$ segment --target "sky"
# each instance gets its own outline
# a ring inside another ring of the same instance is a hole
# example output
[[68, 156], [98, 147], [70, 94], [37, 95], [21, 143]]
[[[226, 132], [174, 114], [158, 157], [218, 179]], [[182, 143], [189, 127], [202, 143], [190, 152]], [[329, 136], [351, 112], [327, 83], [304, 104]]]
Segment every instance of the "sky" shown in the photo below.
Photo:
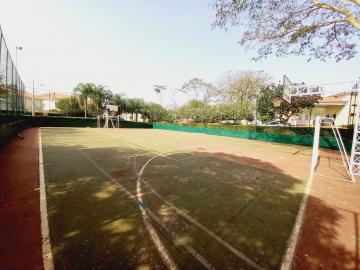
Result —
[[[149, 101], [160, 102], [159, 97], [153, 90], [153, 84], [166, 84], [170, 90], [180, 88], [182, 84], [191, 79], [197, 77], [215, 84], [226, 71], [265, 70], [276, 84], [285, 73], [293, 82], [304, 82], [312, 84], [357, 80], [360, 76], [360, 54], [351, 60], [337, 63], [333, 60], [322, 62], [318, 60], [307, 61], [307, 57], [292, 56], [279, 58], [272, 56], [257, 62], [250, 60], [256, 53], [240, 46], [238, 42], [241, 37], [241, 29], [236, 27], [226, 31], [219, 29], [212, 29], [211, 24], [216, 13], [211, 5], [212, 0], [140, 0], [136, 1], [106, 0], [98, 1], [72, 0], [35, 0], [29, 1], [9, 0], [0, 0], [0, 22], [7, 44], [14, 60], [16, 46], [22, 46], [23, 50], [18, 53], [18, 69], [24, 83], [30, 91], [34, 80], [37, 93], [45, 92], [49, 90], [68, 93], [80, 82], [91, 82], [107, 86], [115, 93], [125, 93], [127, 97], [139, 97]], [[169, 95], [164, 96], [164, 105], [170, 105]], [[178, 96], [180, 104], [183, 97]]]

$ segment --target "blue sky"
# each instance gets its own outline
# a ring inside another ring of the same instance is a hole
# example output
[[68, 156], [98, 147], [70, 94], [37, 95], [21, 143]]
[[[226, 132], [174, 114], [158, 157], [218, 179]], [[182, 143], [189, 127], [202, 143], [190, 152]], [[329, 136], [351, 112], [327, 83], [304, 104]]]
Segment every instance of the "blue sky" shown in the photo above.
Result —
[[321, 83], [355, 80], [360, 77], [360, 55], [349, 61], [335, 63], [332, 59], [325, 63], [318, 60], [307, 62], [307, 57], [289, 57], [279, 58], [273, 57], [257, 62], [250, 60], [255, 52], [246, 50], [238, 44], [242, 31], [237, 28], [226, 32], [220, 29], [211, 30], [211, 23], [214, 18], [214, 11], [210, 4], [212, 0], [124, 1], [82, 1], [56, 0], [10, 1], [0, 0], [0, 22], [8, 45], [14, 58], [16, 46], [24, 46], [18, 57], [18, 69], [27, 87], [31, 87], [31, 81], [34, 80], [37, 86], [42, 85], [37, 91], [41, 92], [49, 89], [62, 92], [70, 92], [78, 82], [92, 82], [109, 86], [115, 92], [124, 92], [129, 97], [141, 97], [149, 101], [160, 101], [153, 90], [153, 84], [165, 84], [172, 88], [178, 88], [186, 81], [194, 77], [199, 77], [210, 82], [216, 82], [225, 71], [263, 70], [271, 75], [274, 82], [281, 80], [284, 73], [294, 82]]

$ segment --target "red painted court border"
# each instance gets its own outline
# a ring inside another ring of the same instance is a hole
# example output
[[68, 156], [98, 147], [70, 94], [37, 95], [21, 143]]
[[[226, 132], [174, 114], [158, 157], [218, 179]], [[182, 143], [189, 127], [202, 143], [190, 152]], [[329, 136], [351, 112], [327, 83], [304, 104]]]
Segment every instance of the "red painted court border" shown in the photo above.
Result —
[[43, 269], [41, 227], [39, 185], [39, 129], [33, 128], [23, 131], [24, 140], [18, 137], [14, 137], [5, 147], [0, 150], [0, 251], [0, 264], [2, 269]]

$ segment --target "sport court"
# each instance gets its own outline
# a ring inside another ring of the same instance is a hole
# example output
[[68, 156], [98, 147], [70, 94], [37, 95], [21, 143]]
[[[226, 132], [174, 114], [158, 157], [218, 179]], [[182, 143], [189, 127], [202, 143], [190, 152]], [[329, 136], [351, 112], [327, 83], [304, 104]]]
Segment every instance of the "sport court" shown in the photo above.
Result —
[[50, 240], [55, 268], [112, 269], [168, 269], [279, 269], [295, 222], [310, 170], [311, 148], [225, 137], [151, 129], [98, 129], [64, 128], [41, 128], [44, 176], [46, 185]]

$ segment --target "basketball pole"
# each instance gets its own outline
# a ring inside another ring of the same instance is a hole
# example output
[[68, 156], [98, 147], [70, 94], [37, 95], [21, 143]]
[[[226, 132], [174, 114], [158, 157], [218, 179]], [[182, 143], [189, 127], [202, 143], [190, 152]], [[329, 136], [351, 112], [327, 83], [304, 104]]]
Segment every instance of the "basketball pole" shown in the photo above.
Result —
[[314, 175], [316, 167], [318, 162], [319, 154], [319, 146], [320, 132], [321, 122], [321, 118], [320, 116], [316, 116], [315, 123], [314, 137], [313, 146], [312, 156], [311, 167], [311, 175]]

